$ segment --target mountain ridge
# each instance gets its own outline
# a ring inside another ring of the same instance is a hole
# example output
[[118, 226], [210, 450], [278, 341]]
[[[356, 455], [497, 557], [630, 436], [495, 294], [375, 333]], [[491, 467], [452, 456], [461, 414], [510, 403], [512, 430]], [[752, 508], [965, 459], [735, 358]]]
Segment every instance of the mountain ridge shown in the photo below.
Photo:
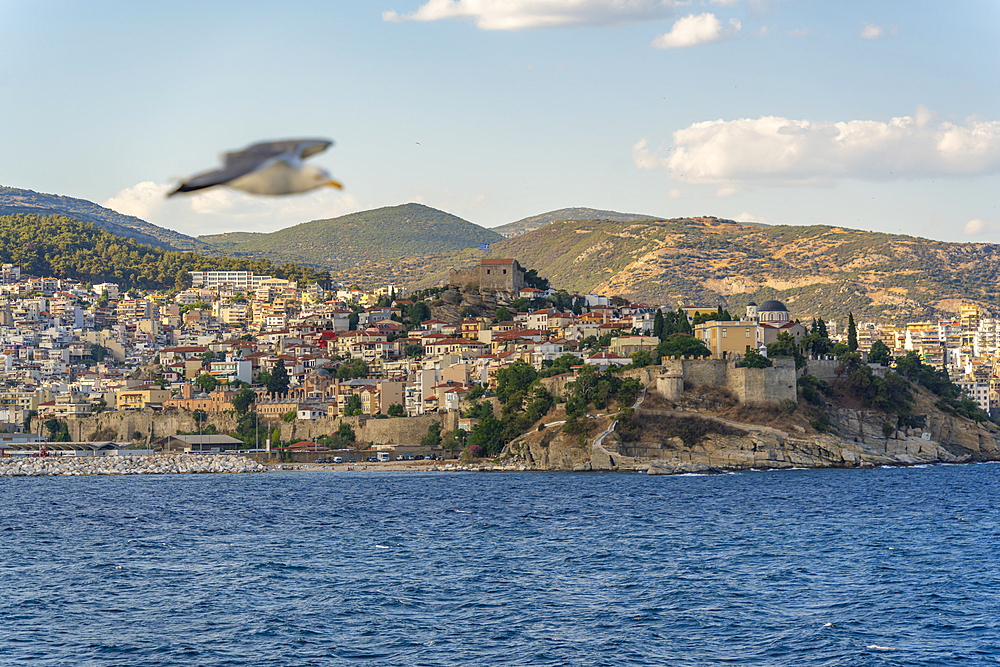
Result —
[[34, 214], [43, 216], [52, 215], [61, 215], [93, 224], [113, 234], [166, 250], [209, 252], [209, 248], [194, 238], [175, 231], [160, 227], [134, 216], [122, 214], [88, 200], [7, 186], [0, 186], [0, 215]]
[[495, 243], [503, 238], [499, 234], [446, 212], [416, 202], [357, 212], [334, 218], [309, 221], [266, 234], [252, 234], [237, 232], [199, 237], [200, 241], [208, 243], [219, 252], [236, 256], [262, 258], [275, 262], [289, 261], [335, 270], [340, 270], [368, 261], [381, 261], [435, 254], [457, 252], [483, 244]]

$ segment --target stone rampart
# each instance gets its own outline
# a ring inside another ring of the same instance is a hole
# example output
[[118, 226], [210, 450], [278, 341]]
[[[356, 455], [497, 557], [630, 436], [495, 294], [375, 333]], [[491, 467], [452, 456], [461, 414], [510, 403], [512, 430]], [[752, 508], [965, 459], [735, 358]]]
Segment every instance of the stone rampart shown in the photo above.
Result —
[[658, 375], [683, 377], [684, 388], [707, 386], [725, 387], [732, 391], [740, 402], [756, 404], [776, 404], [786, 400], [797, 401], [794, 361], [789, 359], [775, 359], [772, 367], [763, 369], [747, 368], [737, 368], [734, 361], [718, 359], [665, 359]]
[[[70, 437], [77, 441], [113, 441], [152, 442], [180, 431], [198, 433], [199, 425], [190, 412], [178, 411], [165, 414], [147, 411], [108, 411], [89, 418], [68, 421]], [[359, 441], [393, 446], [418, 444], [432, 422], [442, 423], [443, 431], [454, 430], [457, 426], [457, 415], [430, 414], [421, 416], [378, 419], [359, 417], [343, 417], [343, 421], [351, 425]], [[301, 440], [313, 440], [321, 436], [335, 434], [342, 420], [337, 417], [328, 417], [314, 421], [300, 420], [259, 422], [271, 429], [279, 427], [282, 441]], [[219, 433], [227, 434], [235, 431], [238, 422], [233, 414], [211, 413], [201, 426], [213, 425]], [[33, 433], [45, 433], [37, 418], [32, 423]]]

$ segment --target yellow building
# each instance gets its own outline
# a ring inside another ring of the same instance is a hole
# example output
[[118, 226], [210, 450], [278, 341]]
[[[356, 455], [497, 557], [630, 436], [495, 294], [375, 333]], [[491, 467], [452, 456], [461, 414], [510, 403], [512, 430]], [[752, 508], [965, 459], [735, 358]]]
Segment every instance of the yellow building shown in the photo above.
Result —
[[711, 352], [713, 357], [719, 358], [744, 355], [747, 347], [757, 348], [757, 323], [749, 320], [737, 321], [716, 321], [712, 320], [695, 325], [695, 337], [704, 342]]
[[116, 410], [141, 410], [152, 404], [157, 404], [161, 405], [171, 397], [170, 391], [161, 389], [156, 385], [144, 385], [131, 388], [121, 389], [116, 392]]

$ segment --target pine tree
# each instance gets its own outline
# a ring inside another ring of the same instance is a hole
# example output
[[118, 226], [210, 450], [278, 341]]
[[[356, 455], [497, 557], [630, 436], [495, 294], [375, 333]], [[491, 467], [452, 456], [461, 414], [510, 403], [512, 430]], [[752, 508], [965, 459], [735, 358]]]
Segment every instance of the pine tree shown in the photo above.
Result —
[[849, 313], [848, 332], [848, 346], [850, 351], [856, 351], [858, 348], [857, 328], [853, 317], [853, 313]]
[[657, 309], [654, 319], [653, 330], [653, 335], [662, 340], [664, 339], [664, 318], [662, 310]]
[[288, 391], [289, 383], [288, 375], [283, 359], [278, 359], [271, 373], [266, 386], [269, 394], [275, 394], [279, 395], [284, 394]]

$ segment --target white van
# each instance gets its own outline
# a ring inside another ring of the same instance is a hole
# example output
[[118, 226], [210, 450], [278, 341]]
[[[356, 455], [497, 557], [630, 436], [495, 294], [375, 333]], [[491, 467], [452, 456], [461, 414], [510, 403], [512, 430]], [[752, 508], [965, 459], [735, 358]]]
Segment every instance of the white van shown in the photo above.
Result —
[[333, 463], [338, 464], [343, 463], [343, 458], [339, 456], [333, 458]]
[[380, 462], [390, 462], [390, 457], [389, 453], [385, 452], [378, 452], [377, 455], [377, 460]]

